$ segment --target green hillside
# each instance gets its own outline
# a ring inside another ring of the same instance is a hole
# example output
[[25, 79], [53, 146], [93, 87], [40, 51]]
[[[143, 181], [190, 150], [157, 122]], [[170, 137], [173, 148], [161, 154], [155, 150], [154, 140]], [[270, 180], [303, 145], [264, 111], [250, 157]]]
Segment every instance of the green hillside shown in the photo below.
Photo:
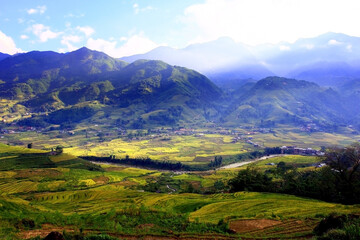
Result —
[[0, 91], [3, 97], [14, 99], [29, 99], [39, 94], [48, 93], [56, 89], [74, 84], [79, 85], [84, 84], [88, 84], [93, 81], [105, 80], [111, 72], [116, 71], [124, 67], [127, 63], [110, 57], [103, 53], [90, 50], [86, 48], [82, 48], [76, 51], [64, 54], [52, 52], [40, 52], [36, 51], [12, 56], [1, 61], [0, 66], [0, 78], [4, 83], [0, 85]]
[[229, 110], [230, 114], [226, 118], [229, 124], [244, 123], [254, 124], [265, 127], [274, 127], [280, 124], [300, 125], [307, 123], [315, 123], [321, 125], [328, 125], [345, 122], [345, 119], [348, 117], [347, 112], [343, 105], [339, 100], [342, 96], [330, 89], [324, 89], [314, 83], [277, 77], [269, 77], [259, 81], [251, 87], [246, 85], [234, 93], [235, 100]]
[[[32, 126], [36, 123], [43, 126], [50, 124], [61, 124], [69, 122], [80, 122], [84, 120], [91, 122], [105, 122], [125, 126], [129, 128], [144, 128], [158, 125], [173, 126], [183, 122], [187, 123], [194, 119], [198, 122], [205, 122], [209, 117], [217, 118], [218, 106], [215, 101], [222, 98], [222, 91], [204, 76], [192, 70], [176, 66], [172, 66], [160, 61], [139, 60], [131, 64], [112, 58], [103, 53], [83, 48], [66, 54], [60, 54], [52, 52], [32, 52], [11, 57], [0, 62], [0, 78], [2, 82], [0, 90], [4, 98], [18, 100], [17, 106], [22, 106], [22, 113], [29, 112], [35, 113], [32, 118], [19, 123]], [[38, 116], [40, 112], [47, 113], [48, 116]], [[101, 115], [106, 117], [99, 120]]]

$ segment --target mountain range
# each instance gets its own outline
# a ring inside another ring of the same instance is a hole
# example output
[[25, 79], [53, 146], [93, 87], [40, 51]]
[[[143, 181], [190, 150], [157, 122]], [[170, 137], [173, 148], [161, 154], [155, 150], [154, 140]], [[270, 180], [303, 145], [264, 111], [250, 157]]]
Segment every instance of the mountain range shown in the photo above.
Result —
[[159, 47], [147, 53], [121, 58], [126, 61], [131, 62], [140, 59], [152, 59], [161, 60], [174, 65], [179, 65], [194, 69], [204, 74], [220, 86], [224, 86], [229, 85], [229, 82], [239, 85], [239, 82], [250, 79], [259, 80], [265, 77], [275, 75], [285, 77], [311, 81], [326, 86], [339, 86], [350, 80], [356, 79], [360, 77], [360, 37], [354, 37], [339, 33], [332, 33], [330, 32], [317, 37], [300, 39], [292, 43], [285, 42], [281, 42], [277, 44], [266, 44], [258, 46], [250, 46], [236, 42], [229, 38], [221, 38], [217, 40], [200, 44], [194, 44], [182, 49], [176, 49], [168, 47]]
[[222, 97], [222, 91], [206, 77], [192, 70], [181, 67], [173, 66], [160, 61], [148, 60], [139, 60], [129, 64], [123, 61], [112, 58], [105, 54], [85, 48], [65, 54], [50, 52], [39, 52], [35, 51], [6, 58], [0, 61], [0, 93], [3, 98], [20, 101], [16, 109], [24, 109], [28, 112], [48, 112], [48, 117], [35, 117], [36, 123], [43, 122], [57, 124], [61, 124], [69, 122], [78, 122], [93, 117], [100, 120], [100, 122], [107, 121], [140, 129], [145, 122], [159, 125], [165, 123], [170, 125], [182, 120], [190, 119], [203, 121], [205, 112], [212, 111], [215, 100]]
[[[242, 125], [258, 126], [271, 128], [284, 125], [301, 126], [312, 124], [324, 129], [332, 131], [339, 127], [351, 124], [360, 129], [360, 81], [360, 79], [349, 79], [337, 88], [325, 87], [313, 82], [282, 77], [268, 76], [256, 81], [247, 79], [240, 84], [232, 84], [232, 91], [223, 90], [201, 73], [184, 67], [174, 66], [159, 60], [136, 60], [130, 63], [110, 57], [104, 53], [82, 48], [69, 53], [43, 52], [35, 51], [7, 57], [0, 61], [0, 92], [2, 99], [16, 102], [1, 114], [2, 119], [7, 112], [21, 113], [23, 117], [17, 124], [46, 127], [54, 124], [67, 127], [83, 123], [107, 124], [136, 129], [157, 126], [201, 126], [217, 124], [222, 126], [235, 127]], [[204, 46], [191, 46], [197, 49]]]

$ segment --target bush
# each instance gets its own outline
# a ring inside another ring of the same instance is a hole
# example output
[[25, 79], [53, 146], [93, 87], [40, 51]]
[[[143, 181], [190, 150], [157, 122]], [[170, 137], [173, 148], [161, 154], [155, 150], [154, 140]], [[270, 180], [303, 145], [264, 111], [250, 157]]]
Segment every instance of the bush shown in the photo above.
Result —
[[343, 228], [346, 233], [349, 240], [356, 240], [360, 239], [360, 219], [355, 220], [357, 221], [352, 221], [349, 223], [345, 224], [344, 228]]
[[117, 238], [112, 237], [108, 235], [102, 234], [98, 235], [93, 235], [87, 236], [83, 239], [86, 240], [117, 240]]
[[269, 187], [270, 185], [271, 187], [271, 178], [266, 174], [255, 168], [252, 168], [248, 167], [247, 169], [239, 171], [237, 176], [229, 181], [230, 190], [234, 192], [239, 191], [268, 191]]
[[322, 240], [344, 240], [348, 239], [344, 230], [338, 229], [331, 229], [323, 236], [317, 239]]
[[344, 215], [338, 216], [334, 214], [331, 214], [319, 223], [314, 230], [314, 233], [319, 237], [316, 239], [323, 240], [356, 240], [360, 239], [360, 219], [358, 215], [354, 215], [352, 214], [348, 215]]

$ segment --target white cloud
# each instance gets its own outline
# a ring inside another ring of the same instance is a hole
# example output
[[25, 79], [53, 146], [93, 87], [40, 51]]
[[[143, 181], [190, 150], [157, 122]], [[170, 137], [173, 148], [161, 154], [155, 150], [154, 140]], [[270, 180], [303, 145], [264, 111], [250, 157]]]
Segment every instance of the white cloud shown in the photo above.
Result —
[[95, 33], [95, 30], [89, 26], [86, 26], [82, 27], [78, 26], [75, 28], [86, 35], [86, 37], [88, 37]]
[[67, 35], [62, 37], [61, 44], [65, 45], [68, 48], [66, 49], [62, 49], [61, 52], [69, 51], [73, 51], [79, 48], [73, 45], [74, 43], [78, 43], [83, 40], [82, 39], [80, 36], [74, 35]]
[[312, 44], [307, 44], [303, 46], [305, 48], [309, 50], [313, 49], [315, 46]]
[[65, 14], [64, 18], [81, 18], [85, 16], [85, 14], [79, 14], [77, 15], [70, 13], [66, 15]]
[[8, 36], [1, 31], [0, 32], [0, 52], [10, 54], [14, 54], [18, 53], [23, 52], [21, 49], [17, 48], [15, 43], [12, 38]]
[[27, 12], [30, 15], [35, 14], [39, 14], [37, 13], [41, 14], [46, 13], [44, 12], [48, 9], [47, 8], [44, 4], [43, 6], [38, 6], [35, 8], [28, 9]]
[[352, 52], [352, 45], [350, 44], [349, 43], [346, 47], [347, 51]]
[[149, 6], [142, 8], [140, 8], [139, 4], [135, 3], [134, 5], [133, 3], [133, 7], [135, 14], [139, 14], [137, 13], [148, 11], [153, 10], [155, 9], [151, 6]]
[[290, 51], [291, 48], [288, 46], [284, 45], [280, 45], [279, 48], [281, 51]]
[[301, 37], [313, 37], [328, 32], [341, 32], [349, 35], [360, 36], [360, 28], [354, 27], [356, 22], [360, 22], [360, 1], [356, 0], [250, 0], [205, 0], [204, 3], [191, 5], [185, 10], [184, 14], [181, 18], [183, 22], [187, 23], [188, 38], [206, 41], [217, 39], [222, 36], [228, 36], [238, 41], [253, 45], [264, 43], [277, 43], [281, 41], [293, 42]]
[[342, 45], [343, 43], [338, 41], [334, 39], [332, 39], [328, 41], [328, 45]]
[[49, 29], [51, 28], [42, 24], [34, 24], [27, 30], [30, 30], [34, 35], [38, 37], [40, 42], [46, 42], [50, 39], [52, 39], [56, 38], [63, 33], [61, 32], [54, 32]]
[[30, 38], [26, 35], [21, 35], [20, 38], [24, 40]]
[[147, 38], [141, 33], [136, 35], [129, 37], [123, 45], [119, 46], [117, 41], [109, 41], [102, 39], [97, 39], [89, 38], [87, 42], [87, 47], [91, 49], [104, 52], [113, 57], [119, 58], [120, 57], [127, 56], [144, 53], [149, 51], [159, 46], [159, 45]]

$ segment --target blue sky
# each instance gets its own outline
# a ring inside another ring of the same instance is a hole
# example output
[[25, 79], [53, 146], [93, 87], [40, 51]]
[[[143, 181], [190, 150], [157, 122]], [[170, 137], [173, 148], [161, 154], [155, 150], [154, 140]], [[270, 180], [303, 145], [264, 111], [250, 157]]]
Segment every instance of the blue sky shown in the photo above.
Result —
[[252, 45], [285, 41], [292, 42], [301, 37], [313, 37], [329, 31], [340, 32], [355, 36], [360, 36], [360, 29], [357, 25], [360, 21], [360, 5], [358, 0], [106, 0], [102, 1], [82, 0], [43, 1], [39, 0], [0, 0], [0, 52], [13, 54], [17, 52], [36, 50], [49, 50], [63, 52], [72, 51], [83, 46], [96, 50], [103, 51], [114, 57], [118, 57], [146, 52], [158, 46], [162, 45], [180, 48], [190, 44], [214, 40], [223, 36], [231, 37], [236, 41]]

